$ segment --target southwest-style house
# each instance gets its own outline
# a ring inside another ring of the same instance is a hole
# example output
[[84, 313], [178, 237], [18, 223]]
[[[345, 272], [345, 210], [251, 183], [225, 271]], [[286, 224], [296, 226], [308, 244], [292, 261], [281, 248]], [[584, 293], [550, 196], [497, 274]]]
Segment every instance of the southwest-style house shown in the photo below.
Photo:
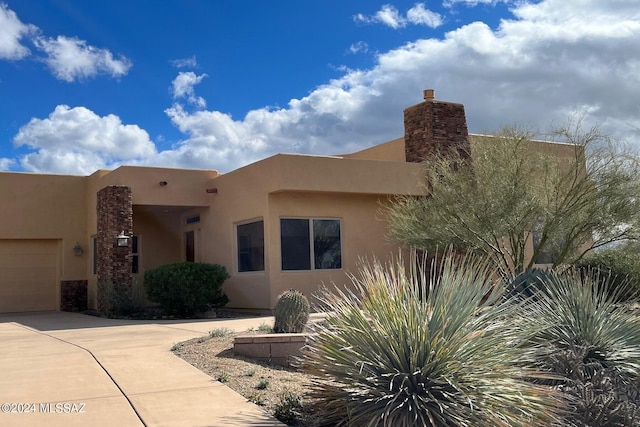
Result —
[[[388, 241], [386, 224], [379, 214], [380, 205], [396, 194], [423, 194], [421, 162], [433, 149], [454, 144], [470, 144], [463, 104], [435, 101], [432, 90], [425, 90], [425, 101], [404, 110], [405, 136], [352, 154], [333, 156], [278, 154], [225, 174], [216, 171], [123, 166], [111, 171], [100, 170], [89, 176], [46, 175], [6, 172], [0, 176], [0, 312], [97, 308], [97, 283], [101, 282], [125, 285], [140, 284], [145, 271], [167, 263], [190, 261], [223, 264], [231, 275], [224, 286], [230, 301], [227, 307], [269, 312], [282, 292], [293, 287], [311, 296], [322, 284], [348, 283], [348, 272], [355, 272], [361, 259], [375, 257], [383, 260], [400, 248]], [[541, 149], [562, 155], [565, 145], [539, 142]]]

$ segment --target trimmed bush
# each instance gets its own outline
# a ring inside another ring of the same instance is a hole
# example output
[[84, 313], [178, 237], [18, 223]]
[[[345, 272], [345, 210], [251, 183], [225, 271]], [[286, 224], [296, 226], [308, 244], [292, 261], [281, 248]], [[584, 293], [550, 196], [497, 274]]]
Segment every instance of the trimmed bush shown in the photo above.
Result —
[[423, 266], [407, 273], [402, 260], [386, 266], [376, 263], [364, 267], [349, 289], [324, 290], [318, 297], [328, 310], [325, 323], [313, 327], [316, 334], [310, 335], [302, 364], [309, 373], [321, 378], [312, 385], [311, 395], [318, 400], [318, 418], [328, 425], [408, 426], [548, 426], [557, 418], [556, 393], [548, 387], [531, 381], [539, 373], [523, 366], [526, 358], [524, 343], [530, 332], [521, 328], [522, 323], [515, 321], [521, 305], [506, 300], [493, 281], [496, 276], [487, 264], [449, 254], [428, 272]]
[[223, 306], [228, 302], [228, 298], [221, 289], [223, 283], [229, 276], [224, 266], [213, 264], [184, 262], [166, 265], [144, 272], [144, 285], [149, 299], [158, 303], [169, 314], [187, 317], [192, 316], [197, 312], [212, 308], [218, 308]]
[[276, 304], [274, 314], [275, 320], [273, 329], [274, 333], [302, 333], [309, 318], [310, 310], [310, 305], [308, 299], [299, 291], [292, 289], [280, 295]]

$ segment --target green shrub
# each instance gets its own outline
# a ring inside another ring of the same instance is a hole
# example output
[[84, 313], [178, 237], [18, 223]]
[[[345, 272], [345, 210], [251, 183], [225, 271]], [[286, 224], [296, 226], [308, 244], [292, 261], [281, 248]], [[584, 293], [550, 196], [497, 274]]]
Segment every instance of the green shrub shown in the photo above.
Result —
[[193, 316], [196, 312], [210, 308], [216, 308], [224, 306], [229, 300], [222, 290], [221, 285], [229, 276], [224, 266], [211, 264], [183, 262], [165, 265], [145, 272], [144, 277], [144, 284], [148, 297], [151, 301], [158, 302], [167, 313], [182, 316]]
[[578, 261], [573, 265], [583, 274], [595, 275], [603, 285], [606, 281], [608, 289], [615, 292], [618, 288], [623, 288], [625, 292], [618, 292], [621, 300], [625, 301], [636, 299], [640, 296], [640, 259], [636, 251], [630, 251], [622, 248], [618, 249], [608, 249], [594, 253]]
[[274, 313], [275, 317], [273, 332], [278, 333], [301, 333], [304, 329], [309, 317], [310, 309], [310, 305], [308, 299], [299, 291], [292, 289], [285, 292], [280, 295], [276, 304]]
[[301, 364], [308, 372], [321, 378], [312, 387], [310, 394], [318, 403], [318, 417], [329, 425], [406, 426], [487, 426], [506, 425], [533, 426], [550, 425], [557, 411], [554, 390], [529, 380], [537, 377], [536, 371], [524, 367], [526, 352], [521, 345], [531, 332], [522, 329], [523, 323], [513, 321], [520, 308], [520, 304], [506, 303], [492, 279], [495, 275], [486, 264], [448, 254], [429, 272], [423, 267], [406, 273], [402, 259], [385, 267], [377, 262], [362, 268], [360, 278], [353, 278], [353, 288], [324, 290], [318, 297], [329, 310], [325, 323], [314, 327]]

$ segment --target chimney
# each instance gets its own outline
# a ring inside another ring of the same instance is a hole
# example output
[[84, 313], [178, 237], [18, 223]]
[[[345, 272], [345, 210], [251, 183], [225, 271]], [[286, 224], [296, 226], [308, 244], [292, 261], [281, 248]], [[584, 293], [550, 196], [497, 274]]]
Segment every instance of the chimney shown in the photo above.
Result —
[[438, 101], [435, 100], [435, 92], [432, 88], [423, 91], [424, 102], [404, 109], [405, 147], [406, 162], [420, 162], [428, 160], [430, 156], [439, 151], [447, 151], [454, 148], [463, 153], [469, 153], [470, 148], [468, 138], [468, 130], [464, 108], [462, 104]]

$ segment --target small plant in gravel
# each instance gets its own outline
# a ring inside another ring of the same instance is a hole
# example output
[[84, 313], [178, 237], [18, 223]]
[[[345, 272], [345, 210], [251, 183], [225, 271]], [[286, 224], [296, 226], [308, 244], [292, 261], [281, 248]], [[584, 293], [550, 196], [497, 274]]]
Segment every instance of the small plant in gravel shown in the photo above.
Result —
[[246, 376], [251, 377], [255, 376], [256, 372], [256, 370], [257, 369], [253, 368], [251, 369], [246, 372]]
[[179, 351], [184, 347], [184, 343], [176, 343], [171, 347], [170, 351], [175, 352]]
[[265, 323], [263, 323], [258, 326], [257, 330], [262, 333], [269, 333], [273, 332], [273, 328], [272, 326]]
[[268, 403], [265, 397], [258, 393], [253, 393], [248, 396], [246, 396], [248, 401], [253, 403], [259, 406], [264, 406]]
[[303, 331], [309, 317], [310, 311], [310, 305], [308, 299], [299, 291], [292, 289], [280, 295], [276, 304], [274, 312], [275, 321], [273, 329], [274, 333], [299, 333]]
[[281, 394], [279, 401], [276, 405], [274, 411], [274, 416], [280, 421], [288, 425], [297, 425], [301, 417], [301, 412], [303, 408], [303, 404], [300, 396], [289, 391]]
[[226, 372], [223, 371], [218, 374], [217, 378], [216, 378], [218, 382], [224, 383], [228, 382], [230, 379], [230, 375]]
[[234, 331], [228, 328], [215, 328], [217, 329], [210, 330], [208, 334], [209, 338], [220, 338], [225, 337], [231, 335]]
[[256, 389], [261, 390], [266, 390], [270, 385], [270, 380], [268, 379], [261, 379], [256, 386]]

